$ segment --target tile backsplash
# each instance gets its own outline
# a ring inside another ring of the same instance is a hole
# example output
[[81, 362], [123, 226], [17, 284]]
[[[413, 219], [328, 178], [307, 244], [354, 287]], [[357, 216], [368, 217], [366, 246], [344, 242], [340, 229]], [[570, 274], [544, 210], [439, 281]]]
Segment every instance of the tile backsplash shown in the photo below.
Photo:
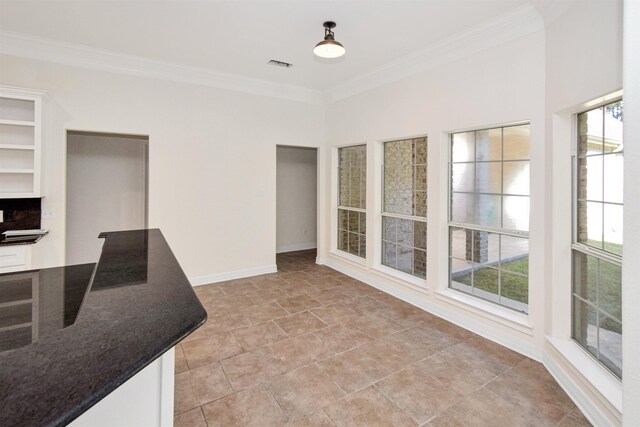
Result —
[[4, 221], [0, 223], [0, 233], [8, 230], [31, 229], [37, 229], [41, 228], [41, 198], [19, 198], [17, 199], [0, 199], [0, 211], [3, 211], [3, 217]]

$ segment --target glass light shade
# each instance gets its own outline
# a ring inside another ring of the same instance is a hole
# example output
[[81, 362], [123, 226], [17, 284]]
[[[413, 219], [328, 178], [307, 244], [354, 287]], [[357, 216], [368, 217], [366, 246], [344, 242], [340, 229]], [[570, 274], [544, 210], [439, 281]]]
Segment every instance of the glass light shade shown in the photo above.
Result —
[[317, 44], [313, 51], [316, 56], [324, 58], [336, 58], [340, 57], [345, 54], [346, 50], [340, 43], [334, 40], [323, 40]]

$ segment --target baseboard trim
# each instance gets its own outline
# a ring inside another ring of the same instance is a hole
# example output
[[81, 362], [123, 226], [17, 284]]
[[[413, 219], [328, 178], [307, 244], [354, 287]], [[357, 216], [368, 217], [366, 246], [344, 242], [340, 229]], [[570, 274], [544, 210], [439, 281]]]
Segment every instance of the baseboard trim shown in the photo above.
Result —
[[277, 266], [274, 264], [268, 265], [246, 269], [220, 273], [209, 275], [188, 278], [192, 286], [196, 286], [219, 282], [236, 279], [277, 272]]
[[340, 272], [370, 285], [378, 289], [417, 307], [497, 343], [537, 361], [543, 361], [543, 351], [535, 346], [521, 340], [515, 340], [511, 337], [507, 336], [496, 329], [489, 326], [482, 325], [472, 319], [458, 314], [439, 304], [435, 304], [425, 299], [417, 300], [407, 292], [403, 290], [401, 285], [385, 280], [377, 276], [373, 276], [365, 271], [348, 266], [336, 260], [331, 258], [323, 260], [326, 265]]
[[276, 248], [276, 253], [281, 253], [297, 251], [315, 249], [317, 248], [317, 243], [315, 242], [307, 242], [309, 243], [304, 243], [296, 244], [281, 246]]
[[321, 257], [316, 257], [316, 264], [321, 265], [327, 265], [327, 258]]
[[[574, 402], [592, 424], [597, 427], [622, 426], [622, 414], [616, 407], [603, 396], [598, 388], [592, 385], [587, 385], [588, 379], [581, 377], [581, 370], [576, 367], [568, 360], [564, 356], [561, 350], [557, 348], [552, 339], [547, 336], [548, 346], [544, 352], [543, 363], [546, 368], [560, 386]], [[580, 386], [579, 382], [584, 382], [584, 385]]]

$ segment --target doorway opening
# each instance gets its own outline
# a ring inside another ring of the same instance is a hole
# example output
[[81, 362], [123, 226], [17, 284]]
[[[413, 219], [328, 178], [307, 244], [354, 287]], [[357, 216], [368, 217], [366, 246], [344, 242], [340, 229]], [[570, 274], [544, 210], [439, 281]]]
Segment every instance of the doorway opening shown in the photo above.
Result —
[[67, 131], [66, 214], [66, 265], [97, 262], [101, 253], [103, 239], [98, 239], [99, 232], [141, 229], [147, 227], [148, 215], [148, 136]]
[[279, 270], [286, 270], [290, 259], [316, 257], [317, 239], [317, 148], [289, 146], [277, 146], [276, 222], [276, 259]]

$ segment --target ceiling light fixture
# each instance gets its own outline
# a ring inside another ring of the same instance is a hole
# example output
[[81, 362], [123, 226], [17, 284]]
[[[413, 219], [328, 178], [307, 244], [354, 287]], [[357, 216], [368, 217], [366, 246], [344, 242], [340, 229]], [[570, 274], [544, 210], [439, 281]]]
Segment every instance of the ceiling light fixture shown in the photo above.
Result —
[[315, 47], [313, 51], [316, 56], [323, 58], [336, 58], [340, 57], [344, 55], [346, 51], [342, 44], [336, 41], [332, 29], [336, 27], [336, 23], [331, 21], [326, 21], [323, 25], [325, 29], [325, 33], [324, 40], [318, 43]]

